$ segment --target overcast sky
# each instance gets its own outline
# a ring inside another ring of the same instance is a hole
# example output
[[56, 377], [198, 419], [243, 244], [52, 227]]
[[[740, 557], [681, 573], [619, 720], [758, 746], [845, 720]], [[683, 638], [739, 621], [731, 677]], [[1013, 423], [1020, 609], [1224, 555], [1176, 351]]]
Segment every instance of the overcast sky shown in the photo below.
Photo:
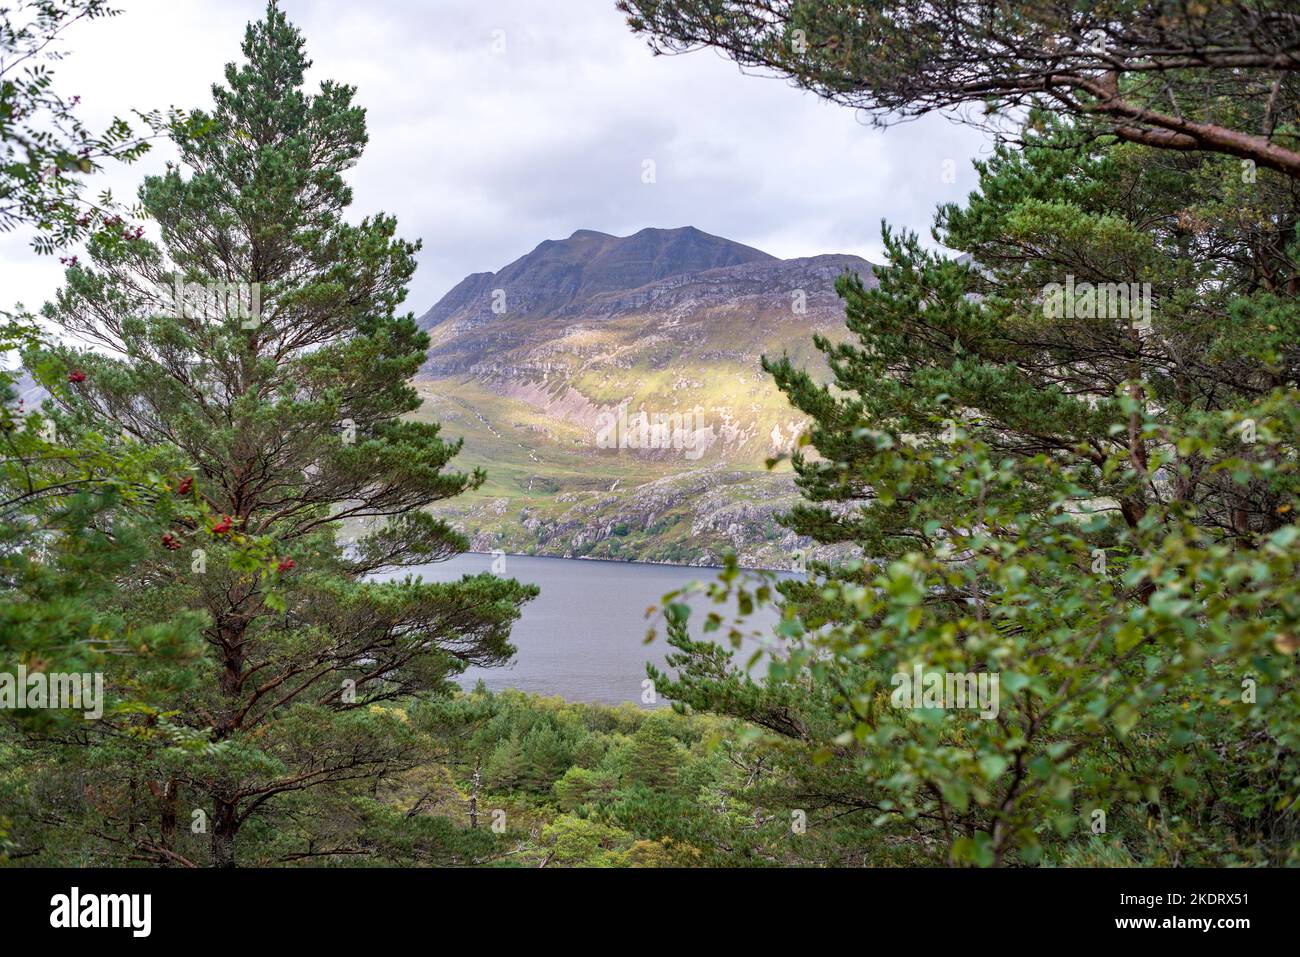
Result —
[[[936, 116], [880, 132], [867, 126], [850, 110], [822, 102], [780, 80], [745, 75], [714, 51], [656, 58], [630, 31], [610, 0], [284, 0], [280, 5], [306, 34], [311, 90], [325, 77], [358, 86], [357, 100], [368, 110], [370, 145], [350, 177], [355, 193], [352, 218], [381, 210], [396, 214], [402, 235], [424, 241], [407, 306], [420, 314], [469, 272], [495, 271], [546, 239], [564, 238], [582, 227], [625, 236], [642, 228], [690, 225], [786, 257], [842, 252], [880, 261], [880, 220], [928, 233], [935, 204], [964, 197], [975, 185], [970, 159], [988, 149], [981, 135]], [[265, 10], [258, 0], [117, 0], [120, 17], [75, 26], [65, 46], [70, 57], [55, 66], [58, 89], [82, 97], [81, 115], [95, 128], [133, 108], [206, 107], [225, 62], [239, 59], [244, 24]], [[35, 258], [22, 234], [0, 235], [0, 301], [36, 307], [58, 286], [61, 268], [53, 257]], [[144, 174], [158, 170], [172, 153], [164, 144], [133, 166], [107, 171], [93, 182], [129, 197]], [[654, 161], [654, 184], [642, 182], [646, 160]]]

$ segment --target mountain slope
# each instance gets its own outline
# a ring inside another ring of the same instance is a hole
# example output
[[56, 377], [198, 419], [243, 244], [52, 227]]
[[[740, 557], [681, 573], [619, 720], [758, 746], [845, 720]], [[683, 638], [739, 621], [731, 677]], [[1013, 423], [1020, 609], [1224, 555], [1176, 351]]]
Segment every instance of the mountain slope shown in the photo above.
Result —
[[428, 362], [416, 385], [427, 400], [422, 414], [445, 422], [448, 434], [467, 437], [462, 462], [489, 470], [489, 486], [451, 513], [474, 532], [477, 549], [711, 563], [732, 546], [750, 563], [786, 567], [801, 544], [773, 522], [774, 515], [795, 500], [790, 475], [764, 467], [768, 457], [789, 451], [803, 423], [760, 368], [760, 356], [786, 353], [815, 371], [822, 364], [811, 337], [843, 335], [843, 310], [834, 288], [835, 278], [848, 269], [874, 284], [870, 264], [855, 256], [829, 255], [787, 260], [689, 228], [648, 230], [620, 238], [581, 229], [567, 240], [546, 243], [497, 272], [468, 276], [419, 320], [432, 336]]

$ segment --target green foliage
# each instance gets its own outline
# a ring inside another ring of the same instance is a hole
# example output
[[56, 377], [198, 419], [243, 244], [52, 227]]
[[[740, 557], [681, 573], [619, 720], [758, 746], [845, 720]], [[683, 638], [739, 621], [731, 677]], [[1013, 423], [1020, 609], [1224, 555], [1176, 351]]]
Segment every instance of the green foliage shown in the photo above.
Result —
[[663, 720], [651, 719], [644, 722], [633, 737], [627, 776], [631, 783], [653, 791], [670, 791], [676, 787], [678, 759], [677, 749], [667, 724]]
[[[201, 622], [205, 653], [166, 699], [165, 713], [133, 711], [104, 720], [99, 749], [74, 749], [61, 777], [58, 825], [81, 833], [96, 859], [232, 866], [240, 839], [260, 864], [316, 857], [321, 846], [312, 833], [291, 829], [297, 844], [281, 840], [272, 826], [310, 790], [325, 804], [343, 802], [429, 759], [428, 738], [411, 730], [390, 703], [447, 693], [451, 677], [470, 665], [492, 666], [510, 658], [509, 628], [536, 589], [484, 574], [444, 584], [380, 575], [451, 557], [466, 547], [465, 538], [423, 510], [482, 483], [484, 475], [447, 470], [461, 444], [442, 439], [438, 424], [406, 419], [419, 403], [407, 381], [424, 360], [427, 338], [400, 308], [418, 245], [398, 238], [392, 216], [343, 217], [352, 195], [343, 178], [366, 145], [365, 119], [352, 88], [326, 80], [314, 96], [302, 89], [308, 62], [301, 36], [274, 4], [244, 34], [244, 63], [228, 65], [212, 108], [171, 129], [181, 162], [144, 181], [140, 206], [162, 229], [159, 245], [139, 235], [91, 238], [87, 263], [68, 268], [65, 287], [43, 313], [47, 321], [92, 347], [83, 353], [63, 343], [28, 351], [28, 367], [77, 370], [76, 382], [54, 394], [59, 435], [72, 447], [92, 446], [108, 461], [151, 463], [172, 489], [167, 496], [118, 495], [113, 516], [159, 515], [162, 534], [138, 542], [133, 565], [114, 579], [114, 601], [128, 621]], [[165, 719], [196, 747], [183, 753], [147, 730]], [[364, 522], [369, 534], [350, 551], [335, 540], [345, 520]], [[147, 676], [129, 665], [109, 676], [115, 687], [133, 687]], [[181, 827], [197, 813], [208, 821], [200, 841], [184, 836]]]
[[576, 765], [567, 769], [565, 773], [553, 786], [553, 792], [560, 807], [566, 810], [570, 810], [599, 801], [611, 794], [618, 786], [619, 776], [612, 772], [593, 771]]
[[[447, 471], [461, 446], [423, 419], [410, 384], [429, 341], [400, 309], [417, 251], [385, 213], [348, 222], [345, 174], [363, 153], [366, 121], [351, 88], [330, 82], [306, 94], [304, 41], [273, 2], [214, 91], [214, 109], [170, 125], [181, 162], [142, 184], [140, 207], [162, 227], [160, 244], [106, 222], [44, 318], [91, 348], [44, 342], [30, 324], [9, 323], [0, 338], [51, 396], [38, 412], [17, 408], [10, 374], [0, 375], [0, 667], [106, 672], [111, 700], [97, 723], [39, 710], [6, 716], [0, 728], [0, 853], [32, 864], [345, 864], [485, 866], [1274, 865], [1300, 862], [1297, 532], [1300, 425], [1300, 240], [1294, 178], [1240, 165], [1279, 132], [1272, 168], [1288, 169], [1294, 96], [1210, 92], [1215, 124], [1187, 126], [1194, 141], [1267, 120], [1269, 133], [1228, 150], [1157, 152], [1135, 131], [1029, 111], [1021, 143], [977, 164], [979, 190], [938, 212], [934, 238], [966, 255], [954, 261], [886, 228], [889, 263], [870, 284], [842, 278], [848, 340], [813, 339], [831, 377], [811, 374], [788, 355], [764, 360], [778, 388], [812, 423], [791, 460], [803, 501], [782, 519], [788, 529], [856, 556], [780, 583], [727, 565], [709, 595], [738, 605], [736, 621], [710, 610], [697, 639], [683, 594], [665, 597], [670, 668], [647, 671], [674, 710], [647, 712], [453, 688], [463, 668], [507, 661], [510, 627], [535, 590], [485, 574], [437, 584], [391, 574], [463, 551], [467, 539], [425, 508], [483, 486], [484, 473]], [[774, 4], [772, 20], [747, 21], [742, 2], [635, 3], [637, 28], [716, 44], [739, 36], [747, 62], [774, 62], [833, 99], [881, 89], [895, 106], [923, 106], [944, 87], [909, 87], [936, 52], [971, 38], [859, 14], [861, 5]], [[87, 226], [68, 217], [90, 140], [40, 73], [14, 85], [0, 60], [0, 216], [26, 216], [58, 238]], [[234, 283], [257, 289], [255, 316], [181, 309], [167, 291]], [[68, 18], [105, 12], [99, 4], [41, 3], [32, 29], [0, 29], [0, 51], [30, 50]], [[768, 602], [781, 606], [762, 681], [739, 656], [749, 615]], [[1046, 2], [993, 27], [1071, 26], [1092, 15]], [[24, 101], [70, 124], [52, 139], [23, 133]], [[1199, 84], [1180, 66], [1161, 90], [1176, 100]], [[815, 40], [806, 61], [784, 52], [795, 27]], [[1245, 28], [1226, 6], [1209, 19], [1223, 35]], [[1107, 99], [1151, 100], [1129, 77]], [[368, 530], [350, 549], [335, 540], [344, 521]], [[883, 41], [851, 50], [828, 42], [841, 34]], [[105, 155], [134, 156], [115, 125]], [[619, 524], [609, 550], [631, 547], [633, 532]], [[947, 678], [906, 693], [913, 675]]]
[[523, 782], [527, 771], [525, 756], [517, 738], [511, 738], [499, 742], [488, 757], [485, 766], [485, 775], [488, 786], [503, 791], [513, 790]]
[[[78, 22], [110, 17], [120, 13], [104, 0], [23, 0], [0, 9], [0, 233], [22, 225], [34, 229], [32, 245], [37, 253], [51, 253], [96, 233], [108, 241], [135, 234], [124, 222], [110, 193], [104, 191], [93, 202], [83, 198], [87, 175], [101, 168], [103, 161], [133, 162], [149, 150], [149, 135], [139, 135], [126, 120], [115, 118], [101, 134], [90, 131], [75, 115], [80, 96], [65, 97], [55, 89], [53, 73], [48, 64], [63, 57], [60, 45], [68, 29]], [[186, 128], [192, 123], [182, 112], [173, 110], [165, 115], [158, 112], [136, 113], [137, 120], [153, 135], [167, 127]]]
[[1300, 118], [1290, 63], [1299, 39], [1288, 0], [1206, 3], [1124, 0], [1085, 4], [1070, 0], [1031, 0], [975, 6], [965, 0], [617, 0], [630, 25], [657, 52], [683, 52], [709, 45], [744, 67], [773, 72], [829, 101], [853, 107], [881, 126], [941, 110], [1011, 140], [1025, 113], [1037, 108], [1073, 118], [1078, 144], [1106, 135], [1164, 150], [1202, 151], [1232, 158], [1239, 169], [1269, 168], [1300, 178], [1297, 122]]
[[[1237, 164], [1205, 157], [1169, 158], [1141, 148], [1100, 143], [1077, 149], [1071, 132], [1046, 123], [1021, 151], [1002, 150], [979, 166], [981, 185], [965, 206], [941, 209], [936, 237], [971, 256], [979, 268], [923, 251], [914, 238], [885, 235], [891, 261], [871, 290], [850, 277], [840, 281], [852, 343], [817, 341], [835, 378], [827, 388], [782, 358], [767, 363], [779, 386], [814, 423], [793, 462], [805, 502], [785, 518], [790, 527], [823, 543], [852, 543], [862, 557], [782, 586], [784, 643], [761, 687], [733, 668], [730, 653], [688, 637], [681, 603], [671, 596], [667, 615], [679, 680], [658, 675], [660, 691], [690, 707], [743, 717], [818, 762], [817, 799], [869, 822], [921, 859], [970, 865], [1131, 860], [1149, 864], [1287, 863], [1296, 860], [1297, 732], [1296, 455], [1300, 410], [1294, 341], [1279, 333], [1300, 320], [1294, 300], [1277, 291], [1296, 271], [1296, 208], [1288, 182], [1261, 174], [1245, 214], [1232, 190]], [[1135, 328], [1136, 315], [1061, 313], [1044, 303], [1045, 287], [1076, 283], [1150, 282], [1155, 298], [1150, 330]], [[906, 707], [894, 689], [913, 669], [1001, 680], [995, 716], [947, 699], [944, 707]], [[743, 608], [772, 598], [731, 568], [714, 587], [716, 597], [740, 594]], [[1094, 835], [1103, 821], [1108, 849], [1100, 855]]]
[[[132, 683], [113, 686], [107, 708], [121, 710], [158, 708], [193, 679], [187, 666], [201, 654], [198, 633], [206, 618], [199, 612], [132, 615], [118, 586], [149, 551], [160, 530], [180, 515], [197, 514], [190, 504], [172, 495], [167, 477], [170, 464], [167, 454], [132, 443], [115, 450], [101, 433], [68, 434], [51, 402], [35, 410], [16, 398], [13, 373], [0, 373], [0, 672], [12, 675], [20, 665], [30, 672], [92, 673], [116, 670], [124, 662], [143, 669]], [[27, 727], [66, 727], [81, 720], [78, 714], [58, 710], [18, 710], [13, 717]], [[0, 351], [31, 348], [41, 342], [37, 331], [21, 322], [10, 322], [0, 329]], [[75, 388], [65, 367], [57, 363], [37, 367], [38, 380], [56, 396], [68, 396]]]
[[[470, 801], [476, 804], [480, 831], [489, 822], [492, 809], [506, 809], [511, 862], [552, 866], [686, 866], [699, 864], [757, 866], [785, 860], [785, 821], [771, 822], [751, 799], [761, 793], [745, 745], [734, 742], [740, 725], [704, 716], [686, 718], [667, 711], [645, 711], [628, 704], [615, 708], [531, 697], [517, 692], [491, 693], [481, 687], [470, 694], [424, 703], [412, 720], [436, 740], [441, 763], [452, 772], [456, 796], [440, 802], [427, 800], [465, 826], [471, 821]], [[777, 846], [763, 849], [768, 838]]]

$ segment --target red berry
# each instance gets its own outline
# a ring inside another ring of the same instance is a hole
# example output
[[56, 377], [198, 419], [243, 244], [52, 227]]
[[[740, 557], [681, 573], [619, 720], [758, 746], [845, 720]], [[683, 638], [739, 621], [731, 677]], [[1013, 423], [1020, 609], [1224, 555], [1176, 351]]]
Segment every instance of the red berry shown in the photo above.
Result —
[[294, 568], [296, 564], [294, 560], [286, 557], [279, 562], [278, 571], [282, 573], [286, 572]]
[[190, 476], [184, 476], [176, 488], [177, 494], [183, 495], [187, 494], [191, 491], [193, 484], [193, 478]]
[[165, 533], [162, 537], [162, 545], [169, 550], [177, 550], [181, 548], [181, 543], [170, 533]]
[[74, 370], [68, 374], [67, 379], [71, 383], [80, 383], [86, 380], [87, 376], [82, 370]]
[[232, 524], [232, 519], [228, 515], [223, 515], [222, 519], [211, 528], [212, 533], [219, 535], [230, 531]]

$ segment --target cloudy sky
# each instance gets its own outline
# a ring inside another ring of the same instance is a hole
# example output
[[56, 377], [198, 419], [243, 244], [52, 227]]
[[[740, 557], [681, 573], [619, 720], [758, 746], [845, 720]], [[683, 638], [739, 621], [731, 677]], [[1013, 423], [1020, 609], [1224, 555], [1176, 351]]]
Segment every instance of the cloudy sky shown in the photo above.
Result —
[[[370, 146], [352, 175], [356, 216], [383, 210], [397, 215], [403, 236], [424, 240], [408, 306], [420, 314], [469, 272], [496, 270], [549, 238], [562, 238], [583, 227], [625, 236], [642, 228], [691, 225], [786, 257], [845, 251], [879, 261], [881, 219], [927, 233], [935, 204], [964, 197], [975, 184], [970, 159], [988, 150], [980, 134], [936, 117], [878, 132], [849, 110], [820, 101], [778, 79], [746, 76], [714, 51], [654, 58], [608, 0], [282, 0], [281, 5], [306, 35], [313, 90], [324, 77], [353, 84], [368, 112]], [[133, 108], [206, 107], [225, 63], [238, 58], [244, 24], [265, 10], [260, 0], [117, 0], [120, 17], [75, 26], [56, 74], [60, 91], [82, 96], [83, 116], [93, 128]], [[53, 258], [34, 259], [22, 234], [0, 235], [0, 301], [37, 306], [57, 287], [61, 269]], [[161, 145], [134, 166], [105, 171], [94, 185], [130, 197], [142, 175], [158, 170], [172, 152]], [[646, 160], [654, 162], [654, 183], [642, 182]]]

